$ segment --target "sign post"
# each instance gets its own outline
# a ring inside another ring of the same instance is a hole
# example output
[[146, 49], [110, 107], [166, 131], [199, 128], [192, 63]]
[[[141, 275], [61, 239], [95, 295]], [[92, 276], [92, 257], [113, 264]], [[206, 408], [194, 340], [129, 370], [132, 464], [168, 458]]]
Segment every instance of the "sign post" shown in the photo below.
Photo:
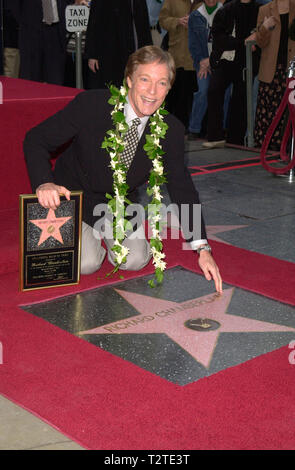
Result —
[[76, 69], [76, 88], [83, 88], [82, 67], [82, 32], [86, 32], [87, 28], [89, 16], [89, 7], [82, 5], [70, 5], [66, 7], [66, 27], [67, 31], [71, 33], [75, 33], [75, 37], [76, 49], [75, 53]]

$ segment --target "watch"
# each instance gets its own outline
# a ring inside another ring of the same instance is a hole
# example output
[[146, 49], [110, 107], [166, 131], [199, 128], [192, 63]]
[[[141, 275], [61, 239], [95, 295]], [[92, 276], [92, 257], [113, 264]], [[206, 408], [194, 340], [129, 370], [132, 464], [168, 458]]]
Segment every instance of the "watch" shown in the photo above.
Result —
[[196, 249], [198, 250], [196, 250], [199, 255], [201, 251], [204, 250], [209, 252], [210, 254], [212, 251], [211, 246], [208, 244], [204, 244], [206, 245], [201, 245], [201, 246]]

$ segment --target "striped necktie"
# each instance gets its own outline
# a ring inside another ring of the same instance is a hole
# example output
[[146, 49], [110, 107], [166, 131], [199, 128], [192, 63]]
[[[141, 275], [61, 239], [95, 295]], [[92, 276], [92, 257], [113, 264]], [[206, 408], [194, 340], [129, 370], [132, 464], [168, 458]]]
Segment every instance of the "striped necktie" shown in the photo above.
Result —
[[126, 133], [124, 141], [126, 142], [124, 150], [121, 155], [121, 163], [123, 163], [127, 168], [127, 170], [130, 166], [132, 161], [135, 154], [139, 139], [138, 132], [138, 126], [139, 126], [141, 122], [139, 118], [135, 118], [134, 120], [133, 118], [131, 125]]

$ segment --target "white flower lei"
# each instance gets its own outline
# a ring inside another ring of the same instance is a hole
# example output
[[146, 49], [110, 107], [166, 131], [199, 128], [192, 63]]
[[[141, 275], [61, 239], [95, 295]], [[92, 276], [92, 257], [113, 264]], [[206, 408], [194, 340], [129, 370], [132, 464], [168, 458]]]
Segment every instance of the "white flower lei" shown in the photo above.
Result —
[[[108, 206], [113, 215], [113, 227], [114, 245], [112, 249], [115, 253], [115, 259], [116, 265], [112, 273], [116, 272], [122, 263], [126, 262], [129, 249], [122, 244], [126, 236], [128, 230], [132, 228], [132, 224], [125, 219], [125, 203], [131, 203], [127, 198], [129, 187], [126, 182], [126, 176], [127, 170], [125, 165], [119, 161], [125, 146], [124, 137], [128, 129], [124, 114], [124, 107], [128, 90], [126, 83], [119, 89], [112, 85], [110, 87], [111, 96], [109, 103], [114, 106], [111, 114], [114, 125], [114, 130], [109, 130], [103, 141], [102, 148], [106, 149], [110, 157], [110, 166], [113, 171], [113, 190], [114, 194], [105, 194], [108, 200]], [[163, 272], [166, 268], [165, 255], [162, 250], [163, 248], [161, 234], [162, 225], [160, 212], [162, 195], [161, 194], [161, 185], [166, 182], [162, 158], [164, 152], [160, 143], [160, 139], [164, 137], [169, 126], [163, 121], [164, 117], [168, 113], [162, 105], [150, 118], [149, 122], [151, 133], [146, 136], [146, 143], [144, 146], [148, 156], [152, 161], [153, 167], [150, 173], [147, 191], [148, 195], [152, 196], [152, 200], [148, 207], [149, 220], [152, 233], [150, 240], [151, 251], [155, 268], [155, 277], [158, 284], [162, 283], [163, 277]], [[152, 288], [156, 285], [154, 279], [148, 282]]]

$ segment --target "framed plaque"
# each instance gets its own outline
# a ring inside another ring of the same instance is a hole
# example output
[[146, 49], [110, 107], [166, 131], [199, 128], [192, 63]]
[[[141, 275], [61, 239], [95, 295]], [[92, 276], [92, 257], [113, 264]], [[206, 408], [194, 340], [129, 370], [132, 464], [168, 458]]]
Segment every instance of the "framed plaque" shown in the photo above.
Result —
[[82, 191], [72, 191], [69, 202], [64, 196], [60, 197], [60, 206], [55, 210], [43, 208], [39, 203], [36, 195], [20, 195], [20, 291], [70, 285], [79, 283], [80, 275], [81, 237], [82, 211]]

